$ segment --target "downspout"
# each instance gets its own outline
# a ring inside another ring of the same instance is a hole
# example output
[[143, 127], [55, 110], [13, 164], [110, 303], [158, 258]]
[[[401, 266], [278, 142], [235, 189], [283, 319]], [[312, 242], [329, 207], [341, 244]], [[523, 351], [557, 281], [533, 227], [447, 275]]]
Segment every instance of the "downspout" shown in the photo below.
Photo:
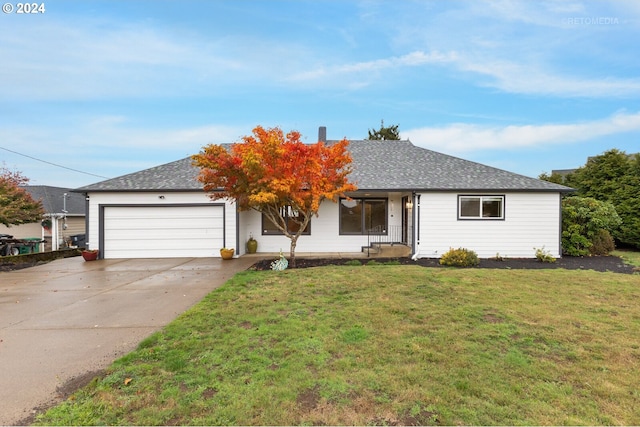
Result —
[[413, 226], [412, 249], [413, 256], [410, 258], [414, 261], [418, 259], [419, 241], [420, 235], [419, 231], [420, 227], [420, 217], [419, 213], [420, 209], [420, 196], [413, 192], [412, 194], [413, 212], [412, 210], [413, 221], [412, 219]]
[[[41, 233], [41, 242], [42, 242], [39, 246], [39, 252], [44, 252], [46, 248], [45, 237], [45, 230], [43, 226], [41, 225], [40, 229]], [[46, 214], [44, 217], [46, 218]]]
[[563, 253], [562, 248], [562, 225], [563, 221], [562, 206], [562, 200], [563, 198], [562, 193], [558, 193], [559, 199], [559, 224], [558, 228], [559, 232], [559, 246], [558, 251], [559, 257], [562, 257]]
[[59, 237], [58, 222], [58, 217], [54, 214], [52, 214], [50, 218], [52, 222], [51, 226], [52, 240], [52, 251], [58, 251], [59, 249], [59, 243], [58, 241]]
[[236, 254], [241, 256], [240, 251], [243, 248], [240, 244], [240, 212], [236, 202], [236, 208], [235, 212], [236, 216], [236, 224], [235, 228], [236, 232]]
[[85, 197], [85, 243], [86, 249], [90, 249], [89, 240], [89, 198], [88, 193], [83, 193]]

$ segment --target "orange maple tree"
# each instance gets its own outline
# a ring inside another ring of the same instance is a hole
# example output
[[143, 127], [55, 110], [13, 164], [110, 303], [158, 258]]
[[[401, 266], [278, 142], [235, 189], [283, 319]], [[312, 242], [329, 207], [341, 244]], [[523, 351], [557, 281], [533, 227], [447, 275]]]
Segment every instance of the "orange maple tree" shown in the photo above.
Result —
[[45, 213], [41, 202], [34, 200], [31, 196], [25, 189], [20, 187], [27, 184], [29, 180], [19, 172], [0, 167], [0, 223], [8, 227], [12, 225], [17, 225], [35, 222], [39, 222]]
[[312, 216], [317, 216], [321, 201], [329, 199], [335, 202], [347, 192], [357, 190], [356, 186], [347, 179], [351, 169], [351, 157], [347, 150], [348, 143], [346, 139], [330, 145], [320, 142], [313, 144], [303, 144], [299, 131], [291, 131], [285, 135], [278, 127], [268, 129], [258, 126], [253, 131], [253, 135], [243, 137], [242, 141], [231, 145], [229, 151], [220, 145], [209, 144], [199, 154], [192, 156], [193, 164], [201, 169], [198, 178], [212, 199], [230, 198], [235, 200], [240, 211], [252, 209], [262, 213], [291, 241], [290, 252], [290, 265], [295, 268], [295, 250], [298, 239], [307, 227]]

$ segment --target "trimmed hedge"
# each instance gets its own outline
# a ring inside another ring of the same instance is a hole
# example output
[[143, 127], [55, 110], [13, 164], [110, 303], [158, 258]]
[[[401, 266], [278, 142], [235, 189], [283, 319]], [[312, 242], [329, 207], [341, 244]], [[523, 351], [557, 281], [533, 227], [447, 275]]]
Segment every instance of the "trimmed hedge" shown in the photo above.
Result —
[[0, 257], [0, 264], [6, 265], [7, 264], [22, 264], [51, 261], [56, 259], [80, 256], [82, 252], [78, 249], [65, 249], [56, 251], [33, 253]]

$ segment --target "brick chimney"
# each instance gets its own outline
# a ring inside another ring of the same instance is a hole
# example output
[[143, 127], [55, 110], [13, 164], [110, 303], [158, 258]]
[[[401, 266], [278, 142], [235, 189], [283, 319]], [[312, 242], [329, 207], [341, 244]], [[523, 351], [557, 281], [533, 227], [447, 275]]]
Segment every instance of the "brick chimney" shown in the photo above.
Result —
[[325, 126], [321, 126], [319, 127], [318, 136], [318, 141], [320, 142], [327, 143], [326, 128]]

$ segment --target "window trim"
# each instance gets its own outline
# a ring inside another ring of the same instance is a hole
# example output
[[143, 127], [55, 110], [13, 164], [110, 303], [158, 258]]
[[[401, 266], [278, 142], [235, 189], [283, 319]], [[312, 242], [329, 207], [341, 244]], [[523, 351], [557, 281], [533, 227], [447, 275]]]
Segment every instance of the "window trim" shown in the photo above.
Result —
[[365, 236], [369, 234], [365, 226], [366, 222], [365, 215], [365, 209], [361, 210], [361, 232], [342, 232], [342, 202], [346, 200], [354, 200], [362, 202], [363, 204], [368, 201], [375, 201], [384, 202], [385, 210], [385, 230], [381, 233], [371, 233], [371, 235], [388, 235], [389, 221], [389, 199], [384, 197], [351, 197], [347, 198], [340, 198], [338, 202], [339, 230], [339, 235], [350, 236]]
[[[457, 202], [457, 219], [463, 221], [501, 221], [505, 220], [506, 202], [506, 195], [502, 194], [459, 194]], [[462, 216], [462, 200], [465, 198], [479, 198], [481, 210], [485, 199], [494, 199], [498, 198], [501, 199], [501, 209], [500, 216], [494, 217], [482, 215], [482, 210], [479, 216]]]
[[[285, 234], [280, 230], [276, 228], [274, 231], [269, 231], [265, 229], [265, 222], [270, 220], [265, 216], [264, 212], [260, 212], [261, 214], [261, 234], [264, 236], [284, 236]], [[311, 235], [311, 225], [312, 219], [310, 219], [305, 231], [302, 232], [301, 235]], [[287, 228], [289, 228], [289, 221], [290, 215], [287, 215]], [[292, 208], [288, 206], [284, 208], [288, 213]]]

